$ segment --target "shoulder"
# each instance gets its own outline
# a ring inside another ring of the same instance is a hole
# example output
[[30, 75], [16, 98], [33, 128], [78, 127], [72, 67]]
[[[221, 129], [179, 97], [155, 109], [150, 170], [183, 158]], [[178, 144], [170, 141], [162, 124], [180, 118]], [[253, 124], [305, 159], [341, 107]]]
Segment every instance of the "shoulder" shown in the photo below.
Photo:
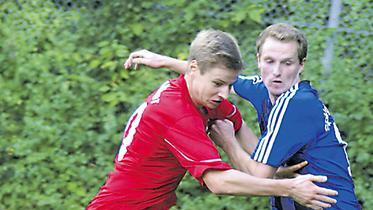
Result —
[[310, 81], [303, 81], [296, 86], [298, 86], [297, 89], [294, 99], [294, 104], [302, 106], [306, 108], [313, 109], [321, 109], [321, 111], [323, 107], [322, 103], [319, 98], [318, 93], [314, 88], [312, 88], [309, 82]]
[[294, 96], [291, 100], [291, 102], [295, 104], [295, 105], [307, 107], [312, 107], [317, 104], [318, 104], [319, 101], [317, 97], [312, 93], [308, 91], [299, 90], [298, 89], [294, 95]]
[[179, 79], [174, 79], [165, 82], [155, 91], [146, 99], [149, 109], [153, 115], [154, 118], [163, 119], [175, 123], [181, 119], [185, 118], [186, 120], [192, 118], [200, 118], [199, 114], [189, 98], [186, 87], [180, 84]]
[[299, 86], [295, 86], [293, 87], [288, 91], [280, 96], [280, 98], [275, 102], [280, 104], [281, 100], [285, 105], [286, 103], [286, 109], [289, 109], [291, 113], [295, 116], [300, 117], [305, 117], [305, 116], [314, 118], [315, 117], [322, 113], [323, 109], [323, 105], [319, 99], [317, 93], [314, 89], [306, 87], [304, 87], [301, 83]]
[[254, 84], [257, 84], [262, 82], [262, 80], [261, 76], [257, 75], [239, 75], [238, 78], [238, 80], [244, 81], [248, 81]]
[[263, 82], [261, 77], [256, 75], [254, 76], [249, 76], [240, 75], [237, 79], [233, 85], [233, 91], [238, 95], [250, 101], [250, 102], [254, 102], [261, 101], [262, 98], [267, 96], [268, 92]]
[[265, 88], [264, 84], [261, 77], [258, 75], [248, 75], [250, 76], [244, 75], [239, 75], [237, 78], [236, 82], [234, 83], [234, 87], [247, 86], [253, 86]]

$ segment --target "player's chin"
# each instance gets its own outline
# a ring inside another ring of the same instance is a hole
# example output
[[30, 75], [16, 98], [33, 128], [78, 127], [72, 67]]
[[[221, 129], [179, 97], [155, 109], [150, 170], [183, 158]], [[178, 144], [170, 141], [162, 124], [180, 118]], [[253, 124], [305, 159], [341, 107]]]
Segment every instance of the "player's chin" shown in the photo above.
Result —
[[283, 93], [287, 91], [286, 90], [285, 88], [271, 88], [270, 91], [271, 94], [275, 96], [279, 96]]

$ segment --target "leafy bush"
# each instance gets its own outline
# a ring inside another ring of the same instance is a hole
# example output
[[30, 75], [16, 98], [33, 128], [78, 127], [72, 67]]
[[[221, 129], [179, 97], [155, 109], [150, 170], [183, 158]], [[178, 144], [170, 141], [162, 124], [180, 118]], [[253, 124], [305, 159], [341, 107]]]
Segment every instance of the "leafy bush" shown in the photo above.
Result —
[[[120, 141], [121, 132], [128, 117], [147, 94], [167, 79], [176, 75], [165, 70], [124, 71], [121, 65], [130, 52], [141, 47], [183, 59], [187, 57], [188, 46], [198, 30], [211, 27], [230, 32], [237, 37], [244, 52], [249, 49], [247, 66], [255, 66], [253, 53], [255, 38], [264, 25], [262, 17], [267, 8], [255, 1], [209, 1], [197, 0], [192, 2], [175, 0], [168, 0], [158, 4], [151, 1], [71, 1], [8, 1], [0, 3], [0, 74], [0, 140], [0, 209], [83, 209], [96, 193], [113, 166], [112, 162]], [[373, 206], [370, 181], [373, 172], [370, 167], [372, 124], [371, 82], [368, 74], [355, 68], [353, 60], [345, 57], [335, 61], [332, 75], [324, 77], [319, 57], [323, 52], [323, 44], [330, 31], [322, 30], [317, 32], [319, 36], [311, 36], [310, 61], [307, 65], [306, 77], [314, 81], [337, 119], [338, 124], [346, 135], [357, 194], [364, 206]], [[267, 198], [222, 196], [213, 195], [202, 188], [188, 174], [178, 189], [179, 203], [172, 209], [264, 209], [268, 207]], [[249, 123], [255, 127], [255, 111], [239, 98], [233, 98], [239, 105]], [[371, 45], [362, 55], [360, 65], [372, 65], [363, 56], [369, 56]], [[351, 8], [361, 8], [360, 4], [351, 3]], [[305, 31], [310, 34], [314, 33], [312, 28]]]

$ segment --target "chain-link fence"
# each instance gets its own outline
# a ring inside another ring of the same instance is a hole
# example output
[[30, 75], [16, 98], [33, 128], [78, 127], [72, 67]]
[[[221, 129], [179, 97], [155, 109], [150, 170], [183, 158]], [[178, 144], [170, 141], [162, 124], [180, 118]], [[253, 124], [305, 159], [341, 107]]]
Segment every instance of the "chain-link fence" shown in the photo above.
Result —
[[[340, 0], [320, 1], [311, 0], [303, 1], [284, 0], [268, 1], [267, 0], [261, 1], [256, 0], [258, 5], [260, 5], [264, 11], [262, 15], [262, 21], [263, 27], [278, 22], [285, 22], [293, 25], [305, 31], [312, 46], [314, 39], [324, 39], [323, 51], [318, 51], [316, 56], [323, 65], [325, 73], [330, 73], [334, 59], [346, 59], [353, 60], [355, 68], [360, 69], [369, 79], [373, 74], [373, 66], [372, 61], [367, 55], [372, 51], [373, 23], [371, 20], [373, 17], [373, 6], [371, 2], [367, 1], [344, 1]], [[63, 10], [76, 9], [83, 7], [93, 9], [99, 8], [107, 2], [103, 0], [88, 1], [82, 0], [52, 0], [51, 2], [59, 9]], [[250, 46], [242, 45], [242, 51], [248, 67], [255, 68], [255, 62], [253, 62], [255, 52], [253, 43], [249, 42]], [[221, 8], [222, 13], [229, 11], [232, 5], [243, 2], [239, 0], [220, 0]], [[238, 35], [240, 42], [245, 43], [246, 36], [242, 35]], [[16, 0], [15, 1], [19, 9], [22, 9], [22, 1]], [[27, 22], [17, 22], [22, 27], [28, 27]], [[13, 12], [5, 9], [5, 13]], [[44, 7], [41, 3], [39, 6]]]
[[[369, 54], [372, 50], [373, 24], [371, 20], [373, 17], [373, 6], [371, 2], [367, 1], [349, 1], [345, 0], [315, 1], [311, 0], [303, 1], [283, 0], [269, 1], [265, 0], [263, 1], [255, 0], [264, 10], [262, 17], [262, 25], [264, 27], [273, 23], [284, 22], [291, 24], [305, 31], [311, 46], [314, 39], [324, 39], [323, 51], [318, 51], [316, 56], [323, 65], [325, 74], [329, 74], [333, 65], [333, 60], [338, 59], [346, 59], [354, 62], [354, 67], [361, 70], [368, 79], [373, 75], [373, 66]], [[87, 1], [83, 0], [50, 0], [58, 9], [65, 10], [74, 9], [78, 9], [82, 7], [92, 9], [92, 12], [106, 3], [106, 1], [102, 0]], [[247, 44], [241, 44], [242, 48], [242, 53], [248, 67], [251, 69], [255, 68], [255, 51], [253, 43], [251, 42]], [[233, 5], [238, 5], [242, 3], [242, 0], [220, 0], [221, 10], [222, 13], [229, 11]], [[243, 42], [247, 37], [243, 34], [238, 34], [238, 39]], [[16, 0], [15, 1], [19, 9], [22, 9], [22, 1]], [[27, 26], [27, 22], [19, 25]], [[11, 11], [5, 10], [6, 13]]]
[[[319, 60], [323, 65], [325, 74], [330, 73], [332, 67], [335, 59], [341, 59], [350, 60], [354, 63], [354, 67], [361, 70], [365, 75], [367, 79], [373, 76], [373, 66], [369, 54], [372, 50], [373, 46], [372, 40], [373, 36], [373, 23], [371, 20], [373, 17], [373, 5], [367, 1], [364, 3], [360, 1], [343, 1], [339, 0], [321, 1], [302, 1], [279, 0], [275, 1], [262, 1], [262, 5], [265, 9], [263, 16], [263, 25], [267, 25], [279, 22], [285, 22], [293, 25], [305, 31], [311, 47], [316, 39], [324, 39], [323, 49], [318, 52], [312, 52], [317, 54], [313, 58]], [[246, 58], [250, 55], [254, 55], [254, 50], [249, 51], [242, 51]], [[252, 49], [249, 46], [242, 49]]]

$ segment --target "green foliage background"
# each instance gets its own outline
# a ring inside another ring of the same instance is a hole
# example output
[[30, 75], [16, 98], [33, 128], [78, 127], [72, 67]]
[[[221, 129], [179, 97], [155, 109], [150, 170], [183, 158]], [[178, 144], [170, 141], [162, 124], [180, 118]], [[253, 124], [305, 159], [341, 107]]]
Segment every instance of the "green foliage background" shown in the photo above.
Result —
[[[167, 71], [157, 70], [123, 71], [122, 64], [131, 51], [142, 48], [184, 59], [187, 57], [189, 43], [200, 29], [212, 27], [230, 32], [237, 37], [249, 68], [243, 73], [254, 73], [255, 62], [254, 45], [256, 36], [268, 23], [262, 18], [271, 13], [270, 9], [285, 8], [287, 20], [297, 22], [315, 14], [315, 8], [291, 0], [279, 2], [285, 7], [271, 1], [204, 1], [166, 0], [161, 2], [128, 0], [98, 1], [48, 1], [44, 0], [20, 1], [0, 1], [0, 204], [0, 210], [37, 209], [83, 209], [104, 182], [107, 174], [112, 168], [112, 162], [120, 141], [121, 133], [129, 116], [150, 91], [159, 86], [163, 81], [177, 75]], [[371, 81], [372, 62], [370, 58], [372, 33], [358, 36], [350, 33], [338, 33], [331, 75], [325, 75], [321, 61], [326, 39], [336, 30], [301, 27], [309, 37], [310, 49], [305, 77], [313, 82], [320, 92], [344, 134], [344, 138], [349, 144], [349, 154], [358, 197], [363, 206], [368, 208], [373, 206], [372, 183], [372, 104], [373, 89]], [[178, 190], [179, 203], [172, 209], [268, 209], [267, 199], [255, 197], [216, 196], [201, 188], [193, 178], [186, 176]], [[358, 12], [372, 4], [365, 1], [345, 1], [346, 15], [354, 21], [353, 29], [372, 30], [371, 15]], [[249, 105], [238, 98], [232, 98], [237, 102], [249, 124], [257, 130], [254, 111]], [[319, 5], [317, 20], [325, 21], [329, 6], [321, 1], [313, 1]]]

